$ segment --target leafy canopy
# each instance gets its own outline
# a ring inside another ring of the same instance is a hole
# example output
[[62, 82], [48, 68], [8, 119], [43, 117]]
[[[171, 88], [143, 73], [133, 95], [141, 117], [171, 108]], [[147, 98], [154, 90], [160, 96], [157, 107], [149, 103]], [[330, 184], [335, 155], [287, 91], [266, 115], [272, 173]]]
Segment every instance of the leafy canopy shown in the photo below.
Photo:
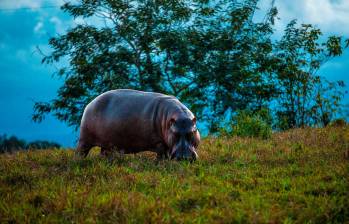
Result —
[[[327, 90], [324, 95], [319, 76], [315, 75], [320, 66], [330, 58], [341, 55], [343, 46], [341, 37], [330, 37], [325, 44], [318, 44], [321, 32], [310, 25], [303, 25], [297, 29], [295, 20], [290, 23], [280, 41], [275, 41], [271, 38], [277, 9], [271, 5], [263, 20], [258, 22], [254, 17], [257, 7], [258, 0], [235, 1], [183, 0], [82, 0], [77, 3], [65, 3], [61, 8], [73, 17], [101, 21], [97, 24], [85, 23], [72, 28], [60, 36], [51, 38], [49, 42], [54, 51], [43, 58], [43, 63], [52, 64], [68, 58], [69, 65], [59, 70], [56, 74], [64, 79], [64, 83], [58, 91], [58, 97], [49, 102], [37, 102], [34, 106], [33, 120], [41, 121], [47, 113], [52, 113], [59, 119], [71, 126], [78, 127], [84, 107], [96, 96], [110, 89], [125, 88], [160, 92], [174, 95], [190, 107], [200, 119], [208, 123], [211, 131], [219, 130], [220, 121], [228, 110], [234, 111], [247, 109], [253, 111], [273, 105], [278, 102], [276, 110], [279, 119], [286, 119], [286, 128], [317, 122], [324, 113], [320, 113], [319, 102], [324, 103]], [[316, 101], [310, 99], [315, 94], [319, 95]], [[337, 93], [335, 101], [341, 100]], [[334, 112], [327, 107], [328, 114]], [[308, 107], [310, 102], [317, 106]], [[317, 118], [309, 120], [313, 115]]]

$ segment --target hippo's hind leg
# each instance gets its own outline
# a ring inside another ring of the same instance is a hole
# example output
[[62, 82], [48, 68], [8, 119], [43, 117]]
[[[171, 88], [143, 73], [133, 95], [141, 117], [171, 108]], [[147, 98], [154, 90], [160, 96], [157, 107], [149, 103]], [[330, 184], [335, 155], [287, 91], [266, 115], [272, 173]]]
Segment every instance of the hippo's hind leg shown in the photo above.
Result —
[[79, 140], [78, 146], [76, 150], [76, 154], [81, 157], [85, 158], [88, 154], [90, 150], [92, 147], [92, 145], [85, 142], [81, 140]]
[[81, 125], [80, 129], [80, 133], [79, 140], [76, 152], [77, 155], [83, 158], [85, 158], [88, 154], [92, 147], [97, 146], [95, 143], [96, 143], [96, 136], [90, 131], [86, 125]]

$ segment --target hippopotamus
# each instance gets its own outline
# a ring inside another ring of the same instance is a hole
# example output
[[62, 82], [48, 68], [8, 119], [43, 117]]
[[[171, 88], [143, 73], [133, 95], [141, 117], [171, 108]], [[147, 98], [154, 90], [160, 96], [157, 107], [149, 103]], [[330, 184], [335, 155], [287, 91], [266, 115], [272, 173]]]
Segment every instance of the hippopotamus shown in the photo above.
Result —
[[80, 131], [80, 135], [77, 150], [77, 154], [85, 158], [93, 146], [100, 146], [102, 154], [109, 151], [116, 151], [124, 153], [136, 153], [144, 151], [151, 151], [156, 153], [158, 159], [167, 159], [188, 160], [193, 161], [198, 159], [197, 150], [200, 140], [200, 135], [196, 125], [196, 118], [190, 110], [175, 97], [159, 93], [142, 91], [127, 89], [119, 89], [106, 92], [98, 96], [86, 106], [81, 120]]

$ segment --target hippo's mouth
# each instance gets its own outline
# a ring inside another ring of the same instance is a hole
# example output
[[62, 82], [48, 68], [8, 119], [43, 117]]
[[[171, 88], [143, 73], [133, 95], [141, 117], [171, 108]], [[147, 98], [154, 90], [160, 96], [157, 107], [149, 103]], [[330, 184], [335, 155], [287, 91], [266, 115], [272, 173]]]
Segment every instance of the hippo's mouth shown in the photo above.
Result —
[[196, 151], [195, 147], [191, 146], [186, 149], [181, 149], [178, 147], [174, 147], [171, 153], [170, 154], [170, 159], [173, 160], [173, 159], [180, 160], [184, 160], [195, 161], [198, 157], [198, 155]]

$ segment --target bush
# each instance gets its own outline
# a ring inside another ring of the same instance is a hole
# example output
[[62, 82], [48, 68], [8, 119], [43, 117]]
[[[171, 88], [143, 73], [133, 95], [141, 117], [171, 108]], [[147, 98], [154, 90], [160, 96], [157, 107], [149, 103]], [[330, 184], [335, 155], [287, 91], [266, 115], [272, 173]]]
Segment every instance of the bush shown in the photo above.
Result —
[[347, 124], [348, 126], [348, 124], [345, 119], [341, 118], [337, 119], [336, 119], [332, 121], [329, 125], [332, 127], [345, 127]]
[[58, 148], [62, 147], [57, 143], [43, 140], [39, 140], [28, 143], [27, 144], [25, 140], [17, 138], [16, 136], [7, 137], [6, 133], [5, 135], [0, 135], [0, 153], [9, 153], [21, 150], [34, 149], [41, 149], [54, 148]]
[[21, 150], [25, 149], [26, 143], [24, 140], [20, 139], [15, 136], [7, 137], [7, 135], [0, 135], [0, 153], [12, 152], [14, 151]]
[[255, 137], [259, 138], [266, 139], [270, 138], [272, 133], [271, 121], [271, 117], [269, 111], [265, 109], [256, 112], [244, 111], [238, 111], [236, 115], [234, 117], [233, 115], [231, 133], [233, 135], [244, 137]]
[[59, 148], [61, 147], [60, 144], [54, 142], [50, 142], [45, 140], [36, 140], [38, 141], [34, 141], [27, 144], [27, 148], [30, 149], [40, 149], [55, 148]]

